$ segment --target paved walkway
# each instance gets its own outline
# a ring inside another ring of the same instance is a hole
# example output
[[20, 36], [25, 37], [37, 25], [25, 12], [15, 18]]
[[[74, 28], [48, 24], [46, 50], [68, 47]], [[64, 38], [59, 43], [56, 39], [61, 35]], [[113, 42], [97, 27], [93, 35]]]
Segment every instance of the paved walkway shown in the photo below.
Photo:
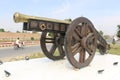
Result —
[[[84, 68], [80, 69], [74, 69], [69, 63], [67, 59], [63, 60], [55, 61], [53, 61], [47, 58], [44, 58], [32, 59], [28, 61], [24, 60], [20, 61], [10, 62], [2, 63], [4, 64], [0, 65], [0, 80], [119, 80], [120, 78], [120, 56], [107, 54], [105, 55], [96, 54], [91, 64], [88, 66]], [[4, 70], [8, 71], [11, 75], [8, 77], [5, 76]], [[112, 64], [116, 62], [118, 62], [117, 66]], [[102, 72], [97, 73], [100, 69]]]

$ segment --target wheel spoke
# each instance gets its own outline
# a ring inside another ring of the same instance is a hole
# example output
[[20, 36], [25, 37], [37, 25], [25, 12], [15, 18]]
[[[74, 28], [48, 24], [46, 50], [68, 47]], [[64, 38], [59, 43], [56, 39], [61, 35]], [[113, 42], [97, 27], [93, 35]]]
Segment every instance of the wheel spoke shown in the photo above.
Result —
[[82, 23], [82, 27], [81, 31], [82, 37], [85, 37], [86, 35], [86, 23]]
[[73, 32], [73, 36], [77, 42], [78, 40], [79, 42], [80, 38], [79, 36], [76, 32], [76, 31]]
[[54, 43], [54, 41], [45, 41], [45, 43]]
[[54, 40], [54, 38], [44, 38], [47, 40]]
[[58, 45], [58, 49], [60, 54], [63, 54], [64, 53], [63, 46], [62, 45]]
[[74, 44], [72, 47], [71, 45], [72, 52], [74, 52], [79, 48], [80, 44], [81, 43], [78, 43]]
[[55, 33], [53, 35], [54, 39], [56, 37], [58, 37], [58, 35], [59, 34]]
[[86, 26], [86, 30], [85, 34], [86, 36], [90, 33], [90, 29], [87, 27], [89, 27], [87, 23]]
[[54, 55], [52, 54], [54, 54], [57, 47], [55, 44], [53, 44], [50, 50], [50, 54]]
[[45, 43], [55, 43], [54, 39], [52, 38], [45, 38]]
[[92, 49], [87, 49], [88, 54], [91, 55], [92, 55], [93, 51]]
[[73, 56], [74, 56], [78, 53], [80, 53], [78, 52], [82, 50], [82, 47], [77, 48], [74, 52], [72, 51]]
[[85, 49], [83, 48], [80, 52], [79, 61], [80, 63], [84, 63], [85, 59]]
[[88, 27], [90, 27], [89, 24], [86, 24], [86, 30], [87, 34], [86, 32], [87, 36], [90, 32], [91, 34], [91, 29]]
[[87, 39], [86, 46], [87, 44], [86, 50], [88, 51], [89, 55], [93, 55], [91, 54], [93, 53], [96, 46], [95, 45], [95, 37], [93, 33], [89, 33], [87, 37]]
[[82, 37], [80, 29], [81, 26], [77, 26], [77, 28], [75, 28], [76, 36], [78, 36], [80, 39]]

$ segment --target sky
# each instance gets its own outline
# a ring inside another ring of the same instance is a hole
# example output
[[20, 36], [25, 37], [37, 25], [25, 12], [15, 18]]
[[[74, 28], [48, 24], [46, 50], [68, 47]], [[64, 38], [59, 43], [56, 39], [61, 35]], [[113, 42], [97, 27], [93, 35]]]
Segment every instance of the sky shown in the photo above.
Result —
[[89, 19], [94, 24], [95, 28], [99, 31], [101, 30], [106, 35], [115, 35], [117, 31], [117, 25], [119, 25], [120, 23], [120, 0], [1, 0], [0, 5], [0, 28], [4, 28], [7, 31], [15, 32], [16, 31], [22, 31], [22, 23], [15, 23], [13, 19], [13, 16], [15, 12], [20, 12], [20, 13], [29, 15], [36, 16], [52, 18], [63, 20], [69, 18], [70, 18], [73, 20], [78, 17], [83, 16]]

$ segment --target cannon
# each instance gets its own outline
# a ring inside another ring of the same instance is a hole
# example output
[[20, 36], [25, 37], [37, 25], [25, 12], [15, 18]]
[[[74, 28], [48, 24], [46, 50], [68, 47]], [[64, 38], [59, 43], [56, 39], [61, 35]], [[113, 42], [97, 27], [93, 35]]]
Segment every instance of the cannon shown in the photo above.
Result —
[[95, 54], [97, 48], [99, 50], [100, 54], [104, 55], [105, 53], [106, 55], [108, 48], [109, 50], [109, 46], [105, 40], [99, 33], [95, 28], [91, 21], [88, 19], [84, 17], [79, 17], [75, 19], [72, 21], [71, 19], [63, 20], [54, 19], [42, 17], [30, 16], [16, 12], [13, 17], [15, 22], [17, 23], [19, 22], [23, 22], [23, 30], [31, 31], [35, 31], [42, 32], [40, 40], [40, 44], [43, 52], [49, 59], [56, 60], [64, 59], [65, 55], [66, 56], [68, 60], [71, 64], [73, 67], [78, 68], [82, 68], [89, 65], [93, 58]]

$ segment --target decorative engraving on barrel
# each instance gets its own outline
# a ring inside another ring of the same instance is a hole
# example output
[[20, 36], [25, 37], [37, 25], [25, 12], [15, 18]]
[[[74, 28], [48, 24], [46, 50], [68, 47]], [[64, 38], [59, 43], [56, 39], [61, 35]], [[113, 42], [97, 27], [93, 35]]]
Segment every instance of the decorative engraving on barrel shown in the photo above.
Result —
[[46, 28], [46, 26], [44, 22], [39, 22], [39, 27], [41, 30], [45, 30]]
[[37, 28], [38, 24], [36, 21], [31, 21], [30, 26], [31, 24], [31, 28]]
[[54, 23], [54, 30], [56, 31], [60, 30], [59, 27], [59, 23]]
[[62, 28], [59, 30], [64, 31], [65, 31], [65, 26], [66, 28], [65, 24], [61, 24], [60, 28]]
[[47, 30], [53, 30], [53, 24], [49, 22], [48, 24], [47, 22], [47, 27], [46, 25]]

